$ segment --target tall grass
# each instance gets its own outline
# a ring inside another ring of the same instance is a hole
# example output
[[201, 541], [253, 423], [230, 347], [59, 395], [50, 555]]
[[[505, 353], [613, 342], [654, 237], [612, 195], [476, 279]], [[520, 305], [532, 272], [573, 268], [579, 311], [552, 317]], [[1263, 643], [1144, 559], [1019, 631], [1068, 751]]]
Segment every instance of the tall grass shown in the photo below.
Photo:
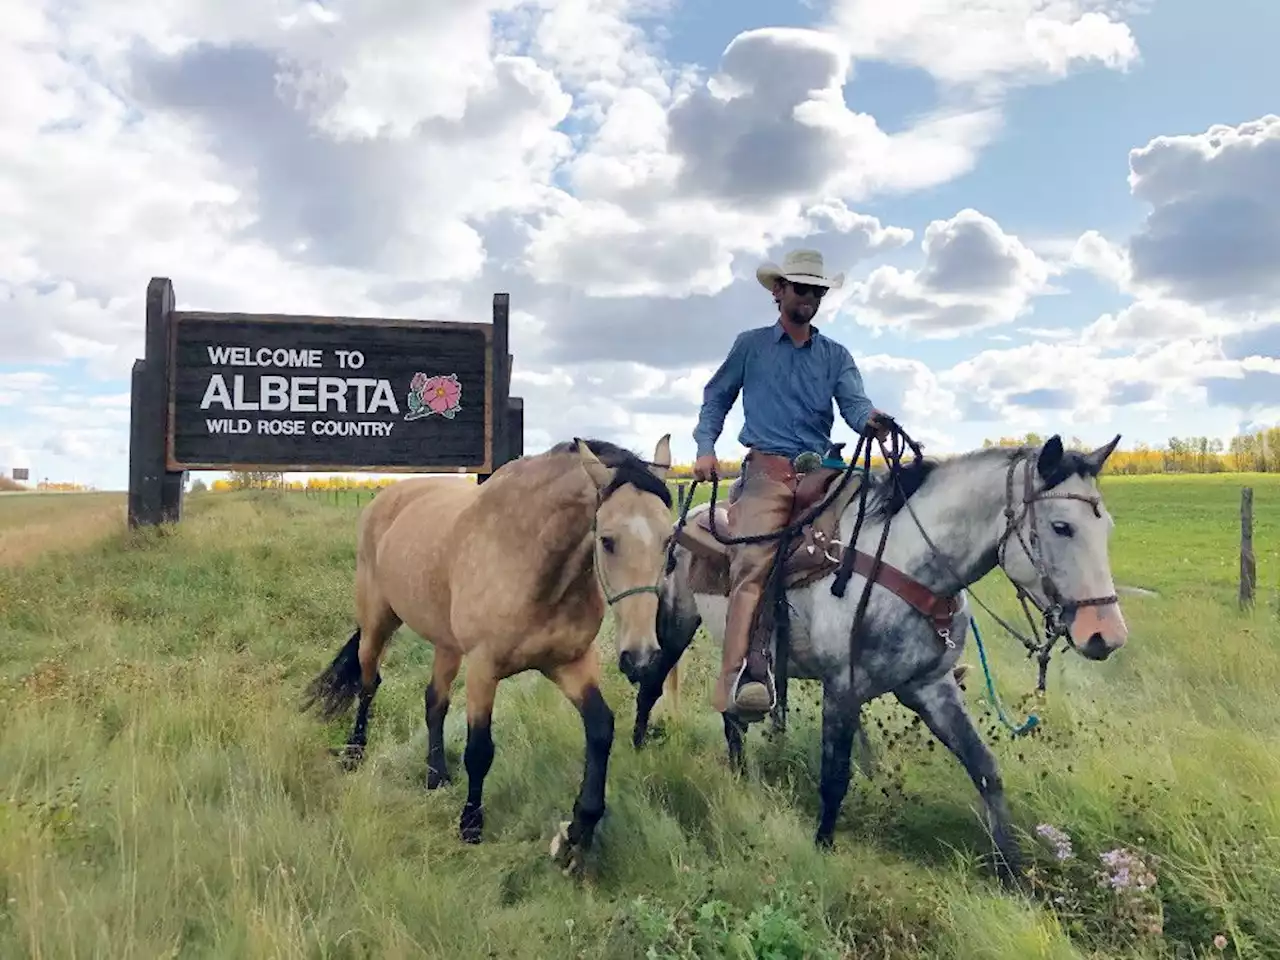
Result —
[[[1280, 578], [1280, 477], [1108, 477], [1103, 489], [1118, 524], [1111, 553], [1117, 580], [1159, 593], [1123, 598], [1132, 641], [1106, 665], [1060, 656], [1051, 667], [1041, 735], [1012, 741], [990, 716], [978, 683], [967, 694], [999, 756], [1013, 812], [1035, 857], [1035, 886], [1028, 896], [1003, 893], [976, 864], [986, 847], [972, 787], [960, 767], [893, 703], [877, 702], [867, 720], [879, 761], [874, 779], [855, 777], [830, 854], [812, 848], [819, 760], [817, 690], [795, 683], [794, 718], [785, 739], [772, 742], [756, 727], [748, 740], [749, 777], [740, 783], [727, 773], [720, 723], [707, 704], [715, 654], [702, 639], [689, 656], [680, 713], [663, 712], [656, 742], [637, 754], [628, 743], [635, 695], [612, 668], [605, 692], [620, 719], [598, 852], [583, 884], [564, 878], [545, 855], [555, 824], [567, 815], [581, 773], [582, 735], [577, 715], [548, 682], [530, 675], [501, 685], [494, 713], [496, 757], [486, 790], [486, 843], [472, 848], [457, 841], [465, 729], [461, 678], [446, 728], [454, 786], [426, 793], [422, 696], [432, 650], [406, 630], [393, 641], [373, 715], [369, 761], [357, 774], [340, 773], [328, 751], [347, 731], [296, 713], [300, 690], [350, 632], [355, 502], [259, 492], [193, 496], [179, 528], [114, 537], [0, 572], [0, 708], [0, 957], [891, 957], [1018, 958], [1280, 956], [1280, 709], [1280, 625], [1271, 608]], [[1260, 597], [1256, 611], [1235, 610], [1239, 485], [1255, 486]], [[1000, 692], [1015, 713], [1035, 676], [1019, 645], [982, 620]], [[1127, 847], [1154, 864], [1155, 887], [1144, 894], [1099, 887], [1103, 853]], [[1068, 860], [1033, 831], [1044, 822], [1071, 835]], [[977, 589], [1004, 614], [1016, 609], [996, 576]]]

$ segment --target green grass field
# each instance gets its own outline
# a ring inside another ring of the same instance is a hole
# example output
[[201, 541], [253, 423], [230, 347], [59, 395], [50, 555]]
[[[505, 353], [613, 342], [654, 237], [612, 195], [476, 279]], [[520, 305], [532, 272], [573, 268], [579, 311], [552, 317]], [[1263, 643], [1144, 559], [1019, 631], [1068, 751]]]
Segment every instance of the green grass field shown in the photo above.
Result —
[[[496, 757], [486, 790], [486, 844], [467, 848], [455, 834], [464, 789], [462, 679], [446, 726], [455, 784], [427, 795], [422, 697], [432, 650], [405, 630], [393, 641], [373, 718], [370, 759], [358, 774], [341, 774], [327, 750], [345, 737], [346, 722], [325, 726], [295, 710], [303, 686], [350, 634], [355, 500], [255, 493], [196, 495], [179, 529], [108, 539], [0, 572], [0, 958], [129, 957], [1042, 958], [1280, 956], [1280, 622], [1274, 611], [1280, 580], [1280, 476], [1106, 478], [1103, 488], [1117, 524], [1111, 557], [1117, 581], [1160, 594], [1124, 597], [1131, 643], [1105, 665], [1061, 655], [1052, 664], [1040, 735], [1011, 742], [986, 711], [980, 673], [970, 674], [968, 698], [995, 743], [1014, 814], [1036, 859], [1036, 888], [1025, 897], [1003, 893], [975, 861], [986, 848], [972, 787], [958, 764], [885, 701], [867, 719], [880, 761], [873, 781], [855, 775], [831, 854], [812, 848], [819, 741], [816, 688], [794, 684], [792, 724], [784, 742], [752, 728], [744, 783], [728, 775], [720, 722], [706, 702], [715, 652], [695, 644], [678, 714], [661, 705], [662, 735], [640, 754], [628, 743], [635, 696], [607, 657], [606, 693], [618, 717], [606, 815], [591, 872], [581, 884], [562, 876], [545, 854], [556, 823], [567, 816], [581, 774], [582, 734], [577, 716], [548, 682], [532, 675], [501, 685], [494, 714]], [[1036, 674], [1016, 643], [985, 617], [980, 621], [1007, 709], [1020, 720]], [[1240, 486], [1254, 486], [1260, 603], [1251, 614], [1236, 611]], [[1101, 853], [1123, 846], [1153, 866], [1155, 887], [1134, 900], [1097, 884]], [[1033, 830], [1045, 822], [1070, 834], [1073, 856], [1062, 862]], [[1008, 585], [995, 576], [978, 588], [1003, 613], [1016, 611]]]

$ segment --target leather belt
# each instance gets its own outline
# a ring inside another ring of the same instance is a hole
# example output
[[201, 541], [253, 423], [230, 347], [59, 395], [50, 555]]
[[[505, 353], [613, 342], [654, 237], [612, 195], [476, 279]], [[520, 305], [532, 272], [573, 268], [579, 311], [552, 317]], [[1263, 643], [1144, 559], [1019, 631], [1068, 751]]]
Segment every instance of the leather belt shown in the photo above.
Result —
[[744, 463], [749, 470], [758, 468], [763, 473], [771, 479], [784, 483], [791, 484], [797, 481], [797, 472], [791, 459], [781, 454], [762, 453], [751, 449], [744, 458]]

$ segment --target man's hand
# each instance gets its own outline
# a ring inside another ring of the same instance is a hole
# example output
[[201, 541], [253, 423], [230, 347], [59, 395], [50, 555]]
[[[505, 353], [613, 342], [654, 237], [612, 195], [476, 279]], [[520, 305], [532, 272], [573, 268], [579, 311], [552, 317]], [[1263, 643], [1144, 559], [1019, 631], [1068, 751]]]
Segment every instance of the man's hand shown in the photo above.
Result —
[[717, 470], [717, 457], [713, 454], [709, 454], [697, 458], [693, 467], [693, 474], [695, 479], [703, 482], [710, 481]]
[[[882, 443], [888, 439], [890, 430], [889, 415], [880, 410], [873, 410], [872, 415], [869, 417], [863, 432], [874, 434]], [[924, 448], [924, 444], [916, 441], [915, 445], [922, 454]]]
[[865, 430], [874, 434], [882, 442], [887, 440], [889, 436], [889, 415], [877, 409], [873, 409], [871, 414], [867, 421]]

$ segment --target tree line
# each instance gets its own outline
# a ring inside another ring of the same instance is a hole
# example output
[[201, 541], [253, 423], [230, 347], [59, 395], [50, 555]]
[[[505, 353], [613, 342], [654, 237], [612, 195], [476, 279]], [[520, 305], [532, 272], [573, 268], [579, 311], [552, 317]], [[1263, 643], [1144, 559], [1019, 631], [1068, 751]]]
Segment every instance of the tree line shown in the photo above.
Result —
[[[1152, 445], [1140, 443], [1129, 449], [1118, 448], [1108, 460], [1104, 472], [1121, 475], [1192, 473], [1200, 474], [1256, 472], [1261, 473], [1280, 472], [1280, 427], [1272, 427], [1232, 437], [1225, 445], [1221, 439], [1202, 436], [1170, 437], [1164, 444]], [[1029, 433], [1022, 437], [1002, 437], [996, 440], [984, 439], [982, 447], [1042, 444], [1046, 438], [1034, 433]], [[1074, 436], [1067, 444], [1070, 449], [1085, 450], [1091, 448]]]
[[[345, 476], [313, 477], [285, 480], [283, 473], [263, 471], [231, 471], [228, 477], [215, 480], [208, 488], [215, 492], [223, 492], [253, 489], [262, 489], [294, 492], [361, 491], [376, 491], [396, 482], [394, 478], [355, 477]], [[205, 489], [204, 484], [197, 480], [192, 486], [192, 492]]]
[[[1139, 443], [1130, 448], [1119, 447], [1108, 460], [1104, 472], [1119, 475], [1140, 475], [1170, 473], [1199, 473], [1280, 472], [1280, 426], [1238, 435], [1225, 444], [1221, 439], [1203, 436], [1171, 437], [1163, 444], [1154, 445]], [[1042, 445], [1048, 436], [1029, 431], [1026, 435], [983, 439], [981, 447]], [[721, 478], [735, 478], [741, 470], [741, 460], [718, 460], [718, 473]], [[686, 481], [692, 479], [692, 464], [675, 464], [669, 473], [674, 479]], [[1072, 437], [1063, 443], [1070, 449], [1084, 451], [1093, 448], [1078, 437]], [[883, 459], [878, 454], [871, 459], [874, 467], [883, 467]], [[938, 454], [939, 459], [946, 459], [946, 454]]]
[[[1140, 475], [1170, 473], [1207, 473], [1280, 472], [1280, 426], [1234, 436], [1229, 442], [1203, 436], [1171, 437], [1163, 444], [1151, 445], [1140, 443], [1129, 449], [1118, 448], [1107, 461], [1105, 473], [1121, 475]], [[339, 476], [286, 481], [281, 473], [236, 471], [210, 485], [213, 492], [252, 489], [271, 489], [292, 491], [377, 490], [394, 483], [395, 479]], [[1047, 437], [1033, 432], [1021, 436], [982, 440], [982, 447], [1032, 445], [1041, 445]], [[718, 474], [722, 479], [731, 480], [740, 474], [742, 460], [722, 459], [718, 461]], [[669, 474], [671, 479], [686, 482], [692, 479], [692, 464], [673, 464]], [[1069, 449], [1086, 450], [1092, 448], [1077, 436], [1065, 442]], [[205, 489], [203, 482], [197, 480], [192, 487], [192, 492]], [[883, 459], [877, 455], [872, 460], [873, 466], [883, 466]]]
[[[93, 486], [70, 482], [62, 482], [43, 480], [36, 483], [35, 490], [39, 492], [91, 492], [95, 490]], [[25, 484], [8, 477], [0, 476], [0, 491], [9, 492], [29, 492], [32, 488], [29, 484]]]

